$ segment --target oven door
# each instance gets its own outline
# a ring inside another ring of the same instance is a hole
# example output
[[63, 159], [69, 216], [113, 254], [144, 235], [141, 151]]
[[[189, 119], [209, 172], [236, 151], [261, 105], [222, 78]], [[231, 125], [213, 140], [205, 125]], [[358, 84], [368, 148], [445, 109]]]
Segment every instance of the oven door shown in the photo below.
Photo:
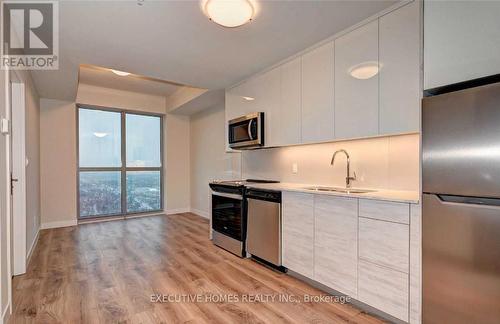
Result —
[[263, 113], [261, 112], [259, 113], [255, 113], [231, 120], [228, 123], [228, 132], [229, 146], [232, 148], [245, 148], [256, 147], [264, 145], [263, 127]]
[[220, 233], [242, 242], [244, 241], [245, 225], [246, 220], [244, 217], [244, 202], [241, 195], [226, 193], [212, 192], [212, 229]]

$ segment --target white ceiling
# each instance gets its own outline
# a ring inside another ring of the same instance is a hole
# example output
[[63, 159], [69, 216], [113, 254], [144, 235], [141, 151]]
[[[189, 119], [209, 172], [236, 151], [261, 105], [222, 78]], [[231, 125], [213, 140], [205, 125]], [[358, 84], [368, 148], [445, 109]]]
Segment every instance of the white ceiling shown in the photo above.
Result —
[[33, 77], [41, 97], [70, 100], [74, 100], [77, 86], [79, 64], [89, 64], [107, 67], [156, 78], [209, 89], [218, 89], [227, 87], [384, 9], [398, 1], [260, 1], [258, 14], [251, 23], [237, 29], [227, 29], [210, 22], [202, 13], [199, 1], [157, 1], [145, 0], [143, 6], [138, 6], [136, 1], [59, 1], [60, 36], [59, 71], [33, 71]]
[[79, 83], [89, 84], [95, 86], [142, 93], [166, 97], [183, 87], [182, 85], [170, 83], [166, 81], [146, 78], [137, 75], [119, 76], [109, 70], [98, 67], [81, 65], [79, 71]]

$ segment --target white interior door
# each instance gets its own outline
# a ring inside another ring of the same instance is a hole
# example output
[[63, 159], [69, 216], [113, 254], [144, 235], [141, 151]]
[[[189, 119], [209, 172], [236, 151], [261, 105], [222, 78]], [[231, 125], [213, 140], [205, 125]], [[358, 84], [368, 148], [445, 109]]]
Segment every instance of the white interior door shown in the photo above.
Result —
[[11, 207], [12, 251], [11, 257], [12, 263], [12, 275], [18, 275], [26, 272], [26, 261], [27, 257], [26, 248], [26, 172], [25, 129], [25, 87], [15, 73], [11, 73], [10, 87], [11, 91], [10, 101], [11, 117], [11, 123], [12, 127], [11, 131], [10, 148], [11, 196]]

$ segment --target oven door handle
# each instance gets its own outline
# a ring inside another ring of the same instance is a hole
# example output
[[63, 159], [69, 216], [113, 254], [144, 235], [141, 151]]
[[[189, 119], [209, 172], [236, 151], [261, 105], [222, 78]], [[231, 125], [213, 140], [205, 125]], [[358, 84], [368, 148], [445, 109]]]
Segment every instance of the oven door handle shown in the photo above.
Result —
[[239, 200], [243, 200], [243, 197], [241, 195], [228, 193], [224, 193], [212, 191], [212, 195], [228, 198]]

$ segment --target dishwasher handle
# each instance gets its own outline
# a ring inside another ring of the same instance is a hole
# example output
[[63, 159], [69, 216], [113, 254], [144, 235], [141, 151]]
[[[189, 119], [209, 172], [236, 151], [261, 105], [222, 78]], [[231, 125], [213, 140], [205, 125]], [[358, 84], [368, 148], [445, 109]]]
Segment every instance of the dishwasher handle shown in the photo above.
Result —
[[269, 201], [270, 202], [281, 203], [281, 192], [279, 191], [265, 190], [247, 189], [246, 194], [246, 198], [250, 198], [252, 199]]

